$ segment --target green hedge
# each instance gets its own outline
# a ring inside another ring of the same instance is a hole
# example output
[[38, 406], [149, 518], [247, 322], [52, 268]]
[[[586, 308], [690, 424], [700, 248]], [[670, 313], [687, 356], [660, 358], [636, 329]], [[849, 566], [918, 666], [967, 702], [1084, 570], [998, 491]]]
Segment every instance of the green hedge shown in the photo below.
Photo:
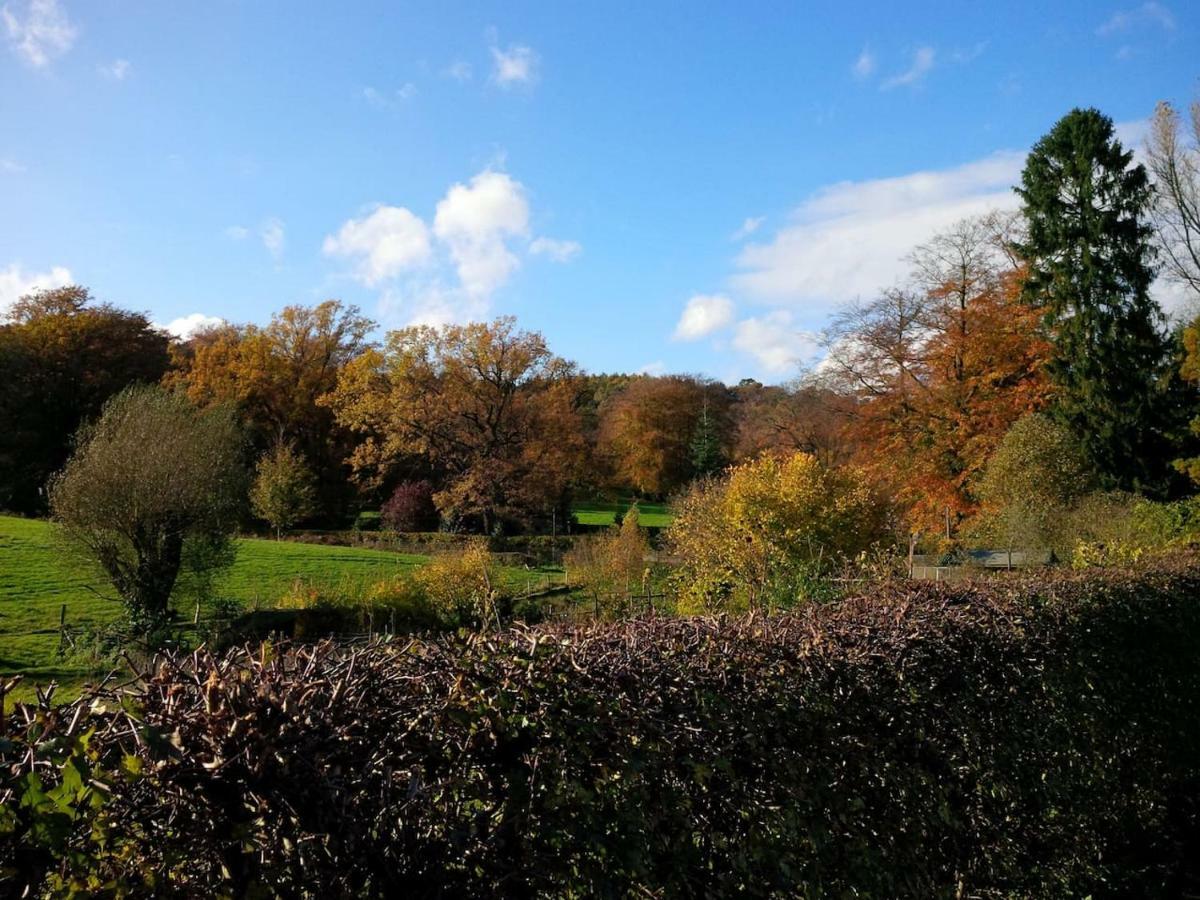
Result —
[[[12, 890], [53, 877], [91, 877], [142, 892], [450, 896], [482, 895], [908, 897], [1180, 897], [1200, 891], [1200, 567], [1179, 558], [1142, 571], [1066, 574], [968, 587], [904, 583], [795, 615], [730, 619], [660, 619], [591, 627], [517, 630], [472, 638], [346, 646], [260, 647], [160, 661], [139, 695], [11, 716], [1, 752], [5, 809], [0, 853]], [[93, 805], [89, 777], [109, 786]]]

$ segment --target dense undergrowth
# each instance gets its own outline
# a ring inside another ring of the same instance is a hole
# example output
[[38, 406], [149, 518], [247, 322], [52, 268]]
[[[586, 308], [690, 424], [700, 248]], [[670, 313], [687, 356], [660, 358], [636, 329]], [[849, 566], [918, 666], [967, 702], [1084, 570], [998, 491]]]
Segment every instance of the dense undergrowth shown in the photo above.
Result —
[[136, 687], [107, 690], [67, 706], [20, 706], [8, 719], [0, 749], [0, 860], [3, 891], [128, 890], [143, 894], [696, 896], [1171, 897], [1200, 892], [1200, 562], [1179, 556], [1130, 570], [1069, 573], [955, 587], [901, 583], [862, 596], [781, 616], [641, 620], [607, 625], [519, 629], [464, 638], [243, 648], [159, 659]]

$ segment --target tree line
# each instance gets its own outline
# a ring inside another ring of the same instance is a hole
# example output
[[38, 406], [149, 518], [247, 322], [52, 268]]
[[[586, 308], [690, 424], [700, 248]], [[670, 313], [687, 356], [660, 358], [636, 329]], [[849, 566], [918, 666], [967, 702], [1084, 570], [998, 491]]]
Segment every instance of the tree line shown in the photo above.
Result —
[[850, 466], [892, 503], [896, 519], [913, 531], [954, 533], [986, 511], [985, 471], [1015, 424], [1040, 415], [1077, 445], [1092, 484], [1163, 498], [1189, 493], [1198, 475], [1200, 320], [1172, 327], [1148, 291], [1158, 272], [1200, 301], [1200, 107], [1192, 107], [1189, 127], [1164, 103], [1155, 113], [1144, 166], [1117, 140], [1111, 120], [1095, 110], [1073, 110], [1034, 146], [1017, 187], [1021, 211], [966, 219], [913, 249], [904, 281], [840, 310], [825, 332], [825, 359], [787, 385], [724, 384], [696, 375], [589, 374], [553, 353], [544, 337], [507, 318], [461, 325], [403, 327], [374, 340], [377, 326], [354, 307], [335, 301], [280, 309], [266, 325], [223, 324], [178, 341], [154, 326], [146, 315], [98, 301], [82, 286], [35, 292], [8, 310], [0, 335], [0, 507], [34, 515], [49, 509], [48, 483], [70, 458], [80, 427], [96, 421], [107, 402], [130, 384], [154, 384], [199, 410], [223, 410], [241, 426], [244, 462], [274, 476], [255, 485], [255, 509], [291, 508], [290, 524], [338, 527], [356, 510], [392, 503], [428, 526], [483, 533], [562, 529], [574, 497], [606, 494], [660, 499], [675, 496], [695, 481], [761, 457], [802, 451], [830, 469]]

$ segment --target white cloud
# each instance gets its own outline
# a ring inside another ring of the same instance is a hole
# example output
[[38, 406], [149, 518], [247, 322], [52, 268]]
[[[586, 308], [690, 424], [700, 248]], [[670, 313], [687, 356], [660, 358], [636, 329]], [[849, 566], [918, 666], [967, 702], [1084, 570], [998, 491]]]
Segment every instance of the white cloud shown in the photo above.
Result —
[[766, 220], [766, 216], [760, 216], [756, 217], [747, 217], [742, 224], [731, 236], [732, 241], [739, 241], [749, 236], [757, 231]]
[[491, 47], [493, 62], [492, 80], [503, 88], [533, 84], [536, 80], [539, 57], [529, 46], [513, 44], [504, 51], [495, 46]]
[[647, 363], [636, 370], [634, 374], [653, 376], [660, 376], [665, 374], [667, 370], [666, 363], [660, 359]]
[[935, 53], [932, 47], [922, 46], [915, 51], [911, 65], [908, 69], [884, 80], [880, 86], [881, 90], [890, 90], [897, 87], [917, 85], [933, 69], [935, 60]]
[[757, 363], [773, 375], [781, 375], [795, 371], [814, 360], [820, 352], [819, 336], [815, 333], [797, 328], [791, 313], [785, 310], [776, 310], [761, 317], [751, 317], [737, 323], [732, 342], [734, 348], [753, 357]]
[[694, 341], [727, 327], [733, 320], [735, 312], [734, 302], [724, 295], [694, 295], [687, 302], [673, 334], [675, 340]]
[[561, 240], [544, 237], [538, 237], [531, 242], [529, 248], [531, 255], [543, 255], [555, 262], [564, 263], [568, 262], [577, 256], [582, 250], [582, 246], [579, 242], [572, 240]]
[[7, 174], [20, 174], [26, 172], [26, 167], [13, 159], [7, 158], [0, 158], [0, 172]]
[[808, 310], [820, 316], [844, 301], [871, 294], [895, 282], [906, 270], [904, 258], [916, 244], [964, 217], [1002, 208], [1014, 208], [1019, 200], [1010, 188], [1019, 178], [1025, 156], [1024, 152], [1000, 152], [978, 161], [945, 170], [920, 172], [898, 177], [835, 184], [816, 193], [792, 212], [789, 220], [768, 242], [747, 245], [736, 260], [740, 271], [731, 280], [736, 289], [766, 302]]
[[1175, 31], [1176, 23], [1172, 12], [1162, 4], [1152, 0], [1132, 9], [1117, 12], [1096, 29], [1096, 34], [1103, 37], [1145, 26], [1156, 26], [1168, 32]]
[[249, 229], [240, 225], [232, 225], [227, 227], [224, 231], [225, 236], [232, 240], [243, 240], [249, 236]]
[[52, 289], [73, 283], [73, 278], [69, 269], [61, 266], [54, 266], [49, 271], [40, 273], [25, 271], [20, 264], [13, 262], [6, 268], [0, 270], [0, 314], [4, 313], [12, 304], [22, 297], [36, 290]]
[[493, 295], [520, 266], [523, 253], [542, 255], [562, 263], [581, 253], [579, 242], [541, 237], [530, 240], [529, 207], [524, 186], [507, 174], [488, 168], [464, 183], [453, 184], [436, 206], [431, 225], [410, 210], [394, 206], [379, 206], [363, 217], [345, 222], [336, 234], [326, 236], [322, 249], [327, 256], [348, 258], [357, 262], [355, 277], [367, 285], [380, 288], [380, 313], [386, 320], [431, 323], [479, 319], [486, 315]]
[[322, 249], [326, 255], [359, 259], [357, 277], [367, 285], [374, 286], [403, 272], [426, 263], [431, 255], [430, 232], [425, 223], [407, 208], [381, 205], [365, 217], [346, 221], [335, 235], [326, 236]]
[[455, 60], [443, 71], [443, 75], [461, 83], [464, 83], [471, 80], [473, 75], [473, 71], [471, 66], [468, 62], [461, 60]]
[[278, 261], [282, 258], [286, 245], [285, 229], [284, 224], [280, 219], [272, 217], [264, 221], [260, 227], [259, 234], [261, 241], [274, 260]]
[[98, 66], [98, 70], [100, 74], [107, 78], [118, 81], [123, 81], [132, 72], [132, 65], [128, 60], [122, 59], [117, 59], [110, 63]]
[[184, 341], [189, 339], [199, 331], [224, 324], [225, 320], [219, 317], [206, 315], [202, 313], [194, 313], [175, 319], [165, 325], [155, 326]]
[[507, 247], [506, 238], [527, 235], [529, 210], [522, 185], [504, 173], [486, 170], [471, 179], [469, 186], [459, 183], [452, 186], [437, 206], [433, 228], [434, 234], [447, 245], [463, 288], [471, 296], [487, 296], [497, 289], [519, 265], [519, 258]]
[[876, 71], [877, 63], [875, 56], [869, 47], [864, 47], [852, 67], [852, 71], [855, 77], [861, 80], [868, 78]]
[[0, 10], [0, 16], [3, 20], [11, 47], [31, 65], [44, 68], [55, 58], [67, 52], [75, 41], [78, 31], [56, 0], [30, 0], [24, 5], [24, 16], [10, 4], [5, 4]]

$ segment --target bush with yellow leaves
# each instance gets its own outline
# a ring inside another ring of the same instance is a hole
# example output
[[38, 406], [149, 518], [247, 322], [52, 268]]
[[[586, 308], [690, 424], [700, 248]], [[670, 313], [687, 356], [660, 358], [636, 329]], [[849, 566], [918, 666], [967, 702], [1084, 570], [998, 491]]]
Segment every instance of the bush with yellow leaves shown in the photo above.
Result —
[[853, 470], [823, 466], [813, 455], [798, 452], [786, 457], [767, 455], [731, 468], [723, 478], [699, 482], [676, 504], [673, 523], [666, 533], [666, 542], [679, 567], [674, 579], [680, 611], [690, 613], [719, 610], [787, 606], [828, 593], [828, 575], [878, 542], [885, 534], [885, 510], [866, 483]]
[[482, 628], [498, 623], [499, 572], [484, 542], [480, 541], [471, 544], [459, 552], [437, 555], [427, 564], [416, 570], [413, 577], [433, 612], [446, 625]]

